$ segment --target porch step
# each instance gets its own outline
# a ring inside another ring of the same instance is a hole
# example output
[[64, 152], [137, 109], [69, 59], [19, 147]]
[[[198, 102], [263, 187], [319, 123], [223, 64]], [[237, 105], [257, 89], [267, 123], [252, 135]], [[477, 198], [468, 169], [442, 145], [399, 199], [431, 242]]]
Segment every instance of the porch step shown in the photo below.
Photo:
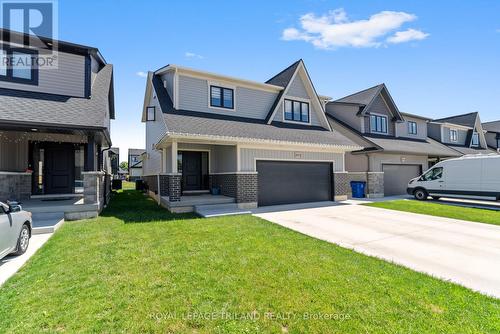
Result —
[[234, 203], [227, 204], [222, 204], [200, 205], [196, 205], [194, 208], [195, 213], [205, 218], [223, 216], [236, 215], [247, 214], [251, 214], [251, 210], [242, 209], [238, 207], [238, 204]]
[[87, 204], [53, 205], [39, 205], [21, 204], [24, 210], [32, 212], [33, 214], [38, 213], [57, 213], [61, 212], [66, 213], [80, 212], [93, 211], [98, 211], [98, 204]]
[[183, 191], [182, 195], [184, 196], [195, 195], [210, 194], [210, 191], [208, 190], [195, 190], [191, 191]]
[[79, 198], [83, 198], [83, 193], [72, 193], [68, 194], [52, 194], [36, 195], [32, 195], [31, 194], [30, 199], [48, 199], [48, 200], [52, 199], [56, 200], [54, 199]]
[[41, 234], [52, 233], [56, 231], [65, 221], [64, 216], [64, 212], [52, 212], [50, 213], [34, 213], [32, 217], [32, 234], [35, 235]]

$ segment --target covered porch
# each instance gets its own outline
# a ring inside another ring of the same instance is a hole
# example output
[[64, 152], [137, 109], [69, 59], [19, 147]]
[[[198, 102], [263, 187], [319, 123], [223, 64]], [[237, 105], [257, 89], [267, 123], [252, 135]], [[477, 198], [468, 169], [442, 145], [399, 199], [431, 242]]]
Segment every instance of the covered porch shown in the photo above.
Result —
[[97, 204], [101, 206], [105, 204], [109, 181], [102, 169], [103, 163], [103, 147], [107, 146], [109, 139], [106, 132], [100, 129], [55, 127], [34, 124], [22, 125], [0, 124], [0, 201], [10, 200], [25, 202], [29, 200], [40, 200], [61, 197], [80, 198], [87, 204]]

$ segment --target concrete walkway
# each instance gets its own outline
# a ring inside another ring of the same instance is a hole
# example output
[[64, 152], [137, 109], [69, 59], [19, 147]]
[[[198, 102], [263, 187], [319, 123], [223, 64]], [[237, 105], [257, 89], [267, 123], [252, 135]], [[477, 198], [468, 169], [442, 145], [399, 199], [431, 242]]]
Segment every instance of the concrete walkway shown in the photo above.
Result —
[[0, 260], [0, 286], [2, 285], [22, 267], [35, 253], [39, 248], [43, 246], [52, 235], [52, 233], [47, 233], [45, 234], [33, 235], [30, 240], [30, 243], [26, 253], [20, 256], [14, 256], [10, 255]]
[[491, 225], [396, 211], [363, 206], [362, 205], [338, 204], [295, 209], [291, 206], [281, 211], [270, 208], [265, 212], [254, 215], [310, 236], [346, 247], [361, 253], [394, 262], [415, 270], [457, 283], [477, 291], [500, 298], [500, 226]]

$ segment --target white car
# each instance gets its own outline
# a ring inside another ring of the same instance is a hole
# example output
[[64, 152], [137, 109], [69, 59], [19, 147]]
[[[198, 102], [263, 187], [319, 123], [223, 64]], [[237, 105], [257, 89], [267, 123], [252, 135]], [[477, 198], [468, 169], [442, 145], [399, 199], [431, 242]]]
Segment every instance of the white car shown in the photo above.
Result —
[[0, 259], [11, 253], [16, 255], [20, 255], [26, 252], [31, 237], [32, 223], [32, 216], [30, 212], [24, 211], [20, 205], [14, 202], [10, 202], [7, 204], [0, 202]]

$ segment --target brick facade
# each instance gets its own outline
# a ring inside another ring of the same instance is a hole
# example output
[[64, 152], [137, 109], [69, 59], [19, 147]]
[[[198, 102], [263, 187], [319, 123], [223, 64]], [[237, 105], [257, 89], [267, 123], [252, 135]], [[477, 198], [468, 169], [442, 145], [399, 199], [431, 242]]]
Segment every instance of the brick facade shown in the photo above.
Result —
[[31, 173], [0, 172], [0, 201], [14, 200], [18, 201], [22, 200], [29, 199], [31, 192], [31, 179], [32, 181]]
[[257, 173], [233, 173], [231, 174], [213, 174], [209, 176], [209, 184], [210, 188], [215, 187], [220, 187], [222, 195], [235, 198], [237, 203], [256, 203], [258, 190]]
[[145, 185], [147, 189], [155, 194], [158, 194], [158, 176], [156, 175], [150, 175], [148, 176], [143, 176], [143, 180]]
[[348, 173], [346, 172], [334, 172], [333, 174], [334, 190], [334, 200], [345, 200], [350, 192], [350, 187]]

